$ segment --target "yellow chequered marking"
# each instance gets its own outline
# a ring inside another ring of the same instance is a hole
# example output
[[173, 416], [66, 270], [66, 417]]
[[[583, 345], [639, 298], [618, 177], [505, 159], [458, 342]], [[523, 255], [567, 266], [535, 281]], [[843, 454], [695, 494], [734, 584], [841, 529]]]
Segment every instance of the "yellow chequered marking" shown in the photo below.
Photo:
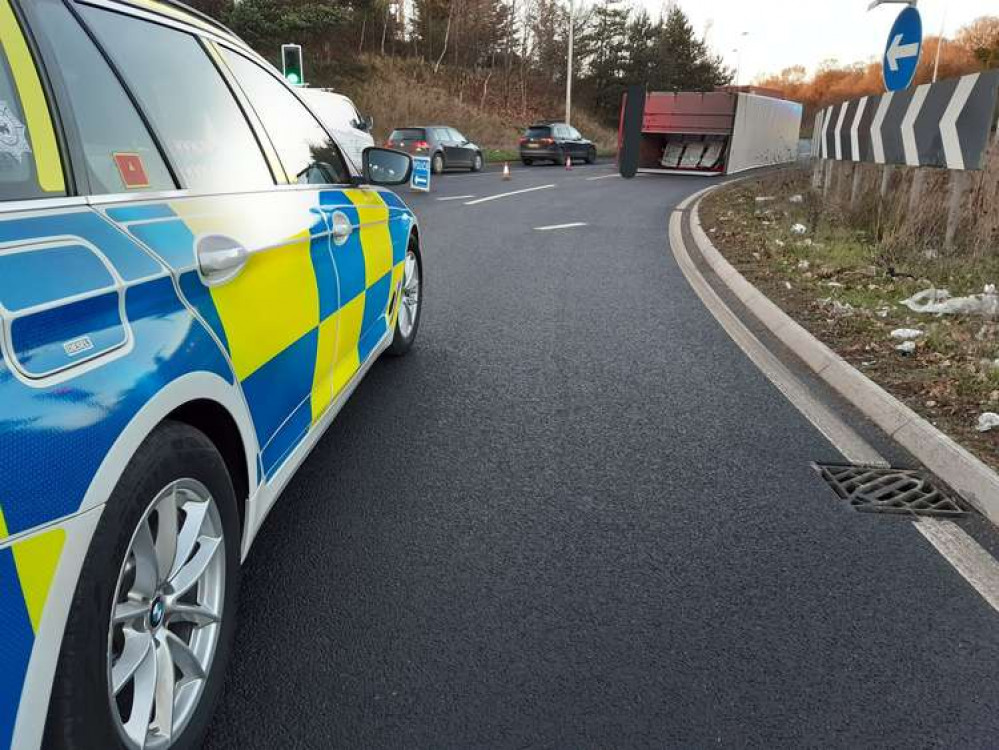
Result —
[[335, 313], [321, 323], [319, 327], [318, 346], [311, 402], [313, 424], [319, 419], [329, 406], [332, 400], [334, 391], [333, 380], [337, 340], [337, 332], [339, 313]]
[[360, 233], [365, 262], [365, 286], [369, 288], [392, 270], [393, 249], [389, 227], [389, 210], [383, 199], [377, 192], [361, 190], [345, 190], [344, 194], [348, 197], [357, 209], [362, 229]]
[[[13, 545], [12, 550], [25, 603], [34, 633], [38, 632], [44, 609], [65, 540], [65, 531], [61, 529], [53, 529], [30, 537]], [[0, 540], [8, 536], [8, 532], [2, 510], [0, 508]]]
[[[170, 205], [195, 237], [218, 231], [219, 226], [238, 228], [238, 240], [255, 252], [237, 277], [227, 283], [211, 288], [211, 295], [224, 328], [237, 378], [242, 381], [319, 325], [319, 294], [310, 252], [311, 238], [308, 230], [300, 229], [302, 206], [286, 202], [293, 200], [309, 200], [305, 193], [270, 199], [286, 201], [277, 208], [264, 202], [251, 204], [239, 203], [240, 212], [230, 214], [217, 210], [211, 211], [202, 201], [194, 200]], [[281, 219], [281, 212], [290, 225], [276, 232], [273, 223], [276, 214]], [[272, 245], [276, 236], [284, 238]]]
[[286, 349], [319, 324], [319, 299], [310, 252], [310, 235], [304, 231], [297, 239], [285, 246], [254, 255], [236, 280], [210, 290], [228, 339], [233, 366], [239, 379], [244, 380], [263, 365]]
[[28, 133], [40, 186], [45, 192], [65, 192], [65, 183], [53, 124], [38, 74], [19, 25], [8, 0], [0, 0], [0, 41], [8, 59], [25, 115]]
[[333, 395], [340, 393], [360, 366], [358, 350], [364, 309], [365, 294], [361, 293], [337, 312], [338, 323], [336, 353], [336, 363], [333, 373]]

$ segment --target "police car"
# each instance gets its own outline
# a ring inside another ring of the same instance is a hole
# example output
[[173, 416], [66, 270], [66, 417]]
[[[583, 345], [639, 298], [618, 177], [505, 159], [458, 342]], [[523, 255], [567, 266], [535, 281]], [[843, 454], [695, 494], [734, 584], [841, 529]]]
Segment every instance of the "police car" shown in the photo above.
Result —
[[420, 325], [422, 262], [416, 220], [401, 200], [382, 186], [406, 183], [413, 166], [404, 153], [368, 148], [360, 177], [350, 175], [337, 143], [276, 71], [225, 28], [167, 0], [0, 0], [0, 629], [0, 748], [161, 749], [196, 747], [206, 729], [231, 649], [240, 563], [266, 515], [299, 465], [379, 354], [405, 354]]

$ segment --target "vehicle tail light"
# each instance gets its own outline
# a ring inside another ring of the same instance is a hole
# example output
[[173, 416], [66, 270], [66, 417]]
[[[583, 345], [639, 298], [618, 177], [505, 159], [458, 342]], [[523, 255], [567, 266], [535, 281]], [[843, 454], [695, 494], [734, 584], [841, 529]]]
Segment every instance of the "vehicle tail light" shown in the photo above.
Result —
[[539, 140], [541, 141], [540, 142], [545, 145], [551, 145], [555, 143], [555, 140], [552, 138], [543, 138]]
[[386, 148], [393, 148], [395, 145], [393, 141], [392, 140], [388, 140], [384, 144]]
[[526, 137], [522, 137], [519, 139], [519, 143], [522, 145], [528, 142], [528, 138]]
[[414, 143], [414, 147], [418, 149], [425, 149], [429, 148], [429, 144], [426, 140], [422, 140]]

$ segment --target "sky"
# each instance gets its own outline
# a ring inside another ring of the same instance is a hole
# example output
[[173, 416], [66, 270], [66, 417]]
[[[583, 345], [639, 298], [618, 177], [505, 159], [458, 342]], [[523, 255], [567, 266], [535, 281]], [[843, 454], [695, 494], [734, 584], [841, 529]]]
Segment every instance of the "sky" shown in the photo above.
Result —
[[[699, 33], [709, 24], [708, 41], [713, 49], [724, 56], [728, 65], [735, 69], [741, 67], [739, 82], [746, 84], [762, 74], [773, 73], [796, 64], [803, 64], [811, 73], [824, 60], [835, 58], [843, 63], [881, 59], [889, 32], [896, 16], [904, 6], [899, 4], [885, 5], [868, 12], [869, 0], [678, 0]], [[982, 15], [999, 14], [999, 2], [995, 0], [919, 0], [918, 6], [923, 18], [924, 35], [937, 35], [946, 19], [946, 36], [952, 36], [958, 28]], [[645, 5], [653, 15], [658, 15], [664, 4], [663, 0], [637, 0], [636, 4]]]

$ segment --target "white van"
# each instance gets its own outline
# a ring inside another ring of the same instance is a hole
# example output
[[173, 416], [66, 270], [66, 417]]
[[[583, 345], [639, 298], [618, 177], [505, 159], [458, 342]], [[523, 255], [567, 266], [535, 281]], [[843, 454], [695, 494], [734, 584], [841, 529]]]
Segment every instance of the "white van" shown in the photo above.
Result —
[[327, 128], [332, 131], [337, 141], [359, 172], [362, 165], [362, 153], [365, 148], [375, 145], [372, 134], [373, 123], [370, 117], [362, 117], [351, 99], [328, 89], [316, 88], [300, 88], [299, 92]]

